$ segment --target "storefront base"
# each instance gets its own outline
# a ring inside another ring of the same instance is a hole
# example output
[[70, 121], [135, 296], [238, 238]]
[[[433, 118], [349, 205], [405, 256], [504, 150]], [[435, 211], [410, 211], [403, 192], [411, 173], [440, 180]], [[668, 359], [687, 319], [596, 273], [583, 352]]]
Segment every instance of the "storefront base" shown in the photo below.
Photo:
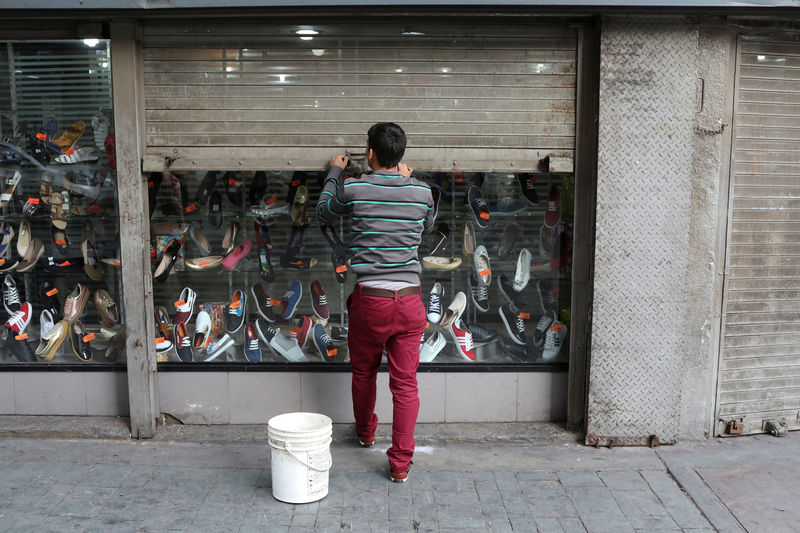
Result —
[[58, 371], [50, 372], [36, 372], [28, 371], [0, 373], [0, 415], [66, 415], [89, 416], [129, 416], [128, 378], [126, 372], [104, 371]]
[[[349, 372], [179, 372], [158, 373], [160, 410], [185, 424], [264, 424], [273, 416], [286, 412], [307, 411], [323, 413], [338, 423], [353, 422]], [[567, 373], [531, 372], [475, 373], [471, 372], [423, 373], [418, 374], [421, 407], [418, 419], [420, 423], [481, 422], [537, 422], [560, 421], [566, 418], [567, 392]], [[380, 372], [378, 379], [378, 394], [376, 411], [381, 422], [391, 422], [392, 404], [387, 372]]]

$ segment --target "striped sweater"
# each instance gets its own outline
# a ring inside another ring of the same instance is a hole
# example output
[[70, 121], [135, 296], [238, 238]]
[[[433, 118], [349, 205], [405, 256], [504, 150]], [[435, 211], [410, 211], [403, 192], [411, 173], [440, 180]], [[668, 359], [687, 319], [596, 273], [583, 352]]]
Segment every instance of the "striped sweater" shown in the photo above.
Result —
[[357, 277], [357, 282], [368, 281], [394, 281], [418, 284], [421, 266], [417, 255], [423, 232], [429, 231], [434, 223], [434, 205], [430, 188], [427, 184], [412, 177], [405, 177], [395, 171], [379, 171], [342, 181], [343, 168], [332, 166], [329, 172], [316, 207], [318, 217], [321, 223], [331, 223], [335, 217], [350, 215], [352, 219], [352, 231], [350, 268]]

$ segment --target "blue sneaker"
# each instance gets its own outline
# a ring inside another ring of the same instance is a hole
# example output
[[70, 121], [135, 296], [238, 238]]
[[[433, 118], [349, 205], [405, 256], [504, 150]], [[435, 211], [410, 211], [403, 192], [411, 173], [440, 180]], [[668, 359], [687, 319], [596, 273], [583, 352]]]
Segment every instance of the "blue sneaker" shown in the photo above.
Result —
[[488, 207], [482, 196], [480, 188], [475, 185], [471, 185], [468, 191], [467, 200], [471, 208], [477, 225], [481, 228], [485, 228], [489, 226], [490, 212]]
[[261, 362], [262, 358], [262, 354], [259, 343], [259, 338], [253, 323], [249, 323], [247, 327], [245, 337], [244, 352], [246, 357], [249, 362]]
[[281, 316], [285, 319], [291, 319], [302, 297], [302, 284], [296, 280], [291, 283], [289, 290], [281, 297]]
[[510, 198], [504, 198], [499, 201], [488, 206], [490, 213], [500, 215], [507, 215], [519, 212], [526, 208], [526, 204], [514, 201]]
[[325, 361], [334, 361], [338, 352], [324, 326], [320, 323], [316, 323], [313, 328], [313, 337], [315, 346]]

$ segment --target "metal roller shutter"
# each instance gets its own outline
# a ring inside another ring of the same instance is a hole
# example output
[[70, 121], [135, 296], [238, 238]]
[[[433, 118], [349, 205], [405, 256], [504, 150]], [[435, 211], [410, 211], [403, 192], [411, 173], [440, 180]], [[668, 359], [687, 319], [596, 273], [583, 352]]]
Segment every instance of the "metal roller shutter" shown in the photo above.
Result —
[[[576, 31], [564, 24], [485, 21], [473, 25], [389, 24], [328, 24], [303, 26], [280, 24], [184, 22], [149, 22], [144, 28], [144, 85], [147, 128], [145, 170], [182, 169], [320, 169], [332, 155], [345, 149], [363, 153], [367, 127], [378, 121], [393, 121], [402, 125], [409, 135], [409, 148], [406, 159], [417, 168], [429, 170], [531, 170], [550, 153], [573, 157], [575, 125]], [[297, 35], [298, 30], [313, 29], [317, 35]]]
[[766, 420], [775, 419], [787, 422], [790, 429], [799, 429], [800, 395], [800, 126], [800, 36], [777, 36], [751, 35], [740, 38], [737, 57], [736, 92], [729, 228], [729, 248], [725, 282], [721, 374], [718, 404], [718, 433], [725, 434], [727, 421], [744, 419], [744, 434], [764, 432]]

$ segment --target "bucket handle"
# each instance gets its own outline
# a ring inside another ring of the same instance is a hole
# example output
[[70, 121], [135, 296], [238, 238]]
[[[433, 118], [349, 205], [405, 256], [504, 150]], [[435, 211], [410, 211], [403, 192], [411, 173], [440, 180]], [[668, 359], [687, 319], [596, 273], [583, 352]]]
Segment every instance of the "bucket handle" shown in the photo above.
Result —
[[329, 460], [328, 463], [324, 468], [320, 468], [309, 464], [298, 457], [292, 449], [288, 445], [284, 446], [278, 446], [273, 440], [269, 443], [274, 447], [285, 451], [291, 455], [297, 461], [308, 468], [322, 473], [326, 472], [331, 469], [332, 463], [332, 457], [329, 451], [328, 455]]

